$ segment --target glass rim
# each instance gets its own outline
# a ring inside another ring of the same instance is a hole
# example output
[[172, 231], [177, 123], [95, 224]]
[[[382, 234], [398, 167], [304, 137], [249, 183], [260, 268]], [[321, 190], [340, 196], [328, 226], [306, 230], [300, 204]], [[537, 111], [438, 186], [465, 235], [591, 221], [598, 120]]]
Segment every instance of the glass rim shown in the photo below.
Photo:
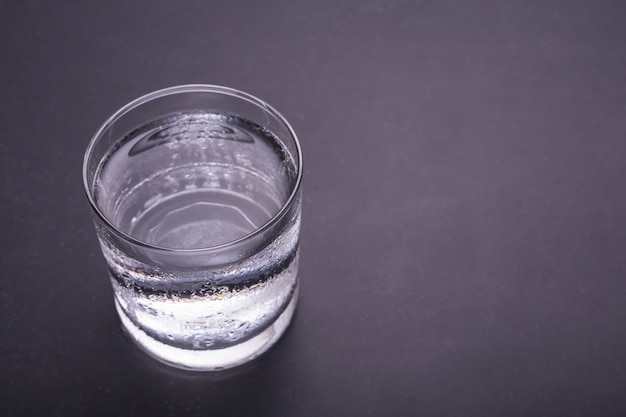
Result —
[[[260, 235], [275, 225], [293, 205], [300, 188], [302, 179], [302, 152], [300, 143], [294, 130], [285, 117], [271, 106], [262, 100], [250, 94], [229, 87], [207, 84], [188, 84], [168, 87], [148, 93], [131, 101], [112, 114], [98, 129], [91, 139], [83, 157], [82, 176], [84, 189], [91, 208], [100, 220], [112, 231], [124, 240], [128, 242], [146, 249], [171, 253], [191, 253], [204, 254], [214, 252], [219, 252], [230, 248], [234, 248]], [[259, 107], [273, 116], [286, 127], [289, 134], [294, 142], [298, 160], [296, 165], [297, 171], [296, 180], [288, 197], [279, 210], [265, 223], [251, 232], [235, 240], [217, 245], [199, 248], [173, 248], [156, 245], [140, 240], [121, 230], [108, 219], [99, 208], [94, 199], [93, 192], [93, 185], [88, 182], [88, 167], [91, 156], [98, 140], [103, 137], [105, 131], [124, 115], [136, 108], [150, 101], [166, 96], [184, 93], [195, 93], [216, 93], [242, 99]]]

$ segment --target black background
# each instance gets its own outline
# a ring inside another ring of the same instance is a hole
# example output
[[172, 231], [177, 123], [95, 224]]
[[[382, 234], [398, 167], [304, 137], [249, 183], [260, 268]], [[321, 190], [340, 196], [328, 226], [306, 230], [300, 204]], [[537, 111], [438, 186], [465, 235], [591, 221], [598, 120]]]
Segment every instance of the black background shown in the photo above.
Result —
[[[354, 1], [322, 2], [78, 1], [1, 1], [0, 204], [0, 415], [51, 415], [468, 416], [535, 416], [626, 415], [626, 5], [619, 1]], [[122, 334], [81, 182], [82, 155], [94, 130], [117, 108], [148, 91], [185, 83], [220, 84], [247, 91], [271, 103], [291, 121], [301, 140], [305, 157], [300, 304], [292, 325], [276, 347], [250, 366], [221, 374], [191, 374], [168, 369], [145, 356]]]

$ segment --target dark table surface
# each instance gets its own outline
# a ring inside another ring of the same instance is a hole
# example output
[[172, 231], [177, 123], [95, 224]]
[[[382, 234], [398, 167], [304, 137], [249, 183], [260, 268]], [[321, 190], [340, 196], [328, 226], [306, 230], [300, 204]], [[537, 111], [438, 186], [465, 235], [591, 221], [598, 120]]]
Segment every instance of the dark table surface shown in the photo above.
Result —
[[[626, 3], [618, 1], [355, 1], [323, 2], [75, 1], [0, 1], [0, 41], [2, 88], [0, 99], [0, 261], [0, 414], [4, 416], [41, 415], [416, 416], [535, 416], [626, 415]], [[142, 354], [122, 333], [113, 305], [111, 289], [81, 185], [81, 157], [93, 132], [113, 111], [140, 95], [159, 88], [186, 83], [220, 84], [247, 91], [271, 103], [289, 119], [301, 138], [305, 159], [300, 304], [292, 326], [273, 350], [249, 366], [220, 374], [192, 374], [168, 369]]]

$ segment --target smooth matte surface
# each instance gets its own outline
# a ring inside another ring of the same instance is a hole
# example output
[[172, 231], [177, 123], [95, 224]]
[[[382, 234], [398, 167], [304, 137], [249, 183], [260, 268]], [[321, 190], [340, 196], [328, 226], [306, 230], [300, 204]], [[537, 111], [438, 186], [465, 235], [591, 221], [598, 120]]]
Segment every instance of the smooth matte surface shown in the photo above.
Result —
[[[0, 98], [0, 268], [0, 414], [5, 416], [47, 415], [376, 416], [607, 416], [626, 415], [626, 6], [621, 1], [484, 1], [209, 2], [139, 1], [0, 2], [1, 93]], [[292, 326], [273, 349], [252, 365], [219, 375], [198, 375], [170, 370], [143, 354], [122, 333], [81, 183], [81, 157], [93, 132], [114, 110], [147, 91], [184, 83], [220, 84], [247, 91], [271, 103], [289, 119], [301, 138], [305, 160], [300, 303]]]

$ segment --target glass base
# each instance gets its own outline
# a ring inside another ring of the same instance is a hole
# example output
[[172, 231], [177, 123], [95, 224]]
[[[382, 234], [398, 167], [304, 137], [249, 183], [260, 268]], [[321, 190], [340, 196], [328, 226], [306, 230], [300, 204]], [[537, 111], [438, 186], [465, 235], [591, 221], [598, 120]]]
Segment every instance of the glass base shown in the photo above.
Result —
[[221, 349], [209, 350], [190, 350], [172, 346], [159, 341], [150, 336], [134, 324], [115, 301], [117, 311], [123, 326], [133, 341], [144, 351], [164, 364], [189, 371], [217, 371], [231, 368], [245, 364], [260, 356], [277, 342], [291, 322], [297, 304], [298, 294], [297, 288], [289, 304], [272, 325], [258, 335], [239, 344]]

